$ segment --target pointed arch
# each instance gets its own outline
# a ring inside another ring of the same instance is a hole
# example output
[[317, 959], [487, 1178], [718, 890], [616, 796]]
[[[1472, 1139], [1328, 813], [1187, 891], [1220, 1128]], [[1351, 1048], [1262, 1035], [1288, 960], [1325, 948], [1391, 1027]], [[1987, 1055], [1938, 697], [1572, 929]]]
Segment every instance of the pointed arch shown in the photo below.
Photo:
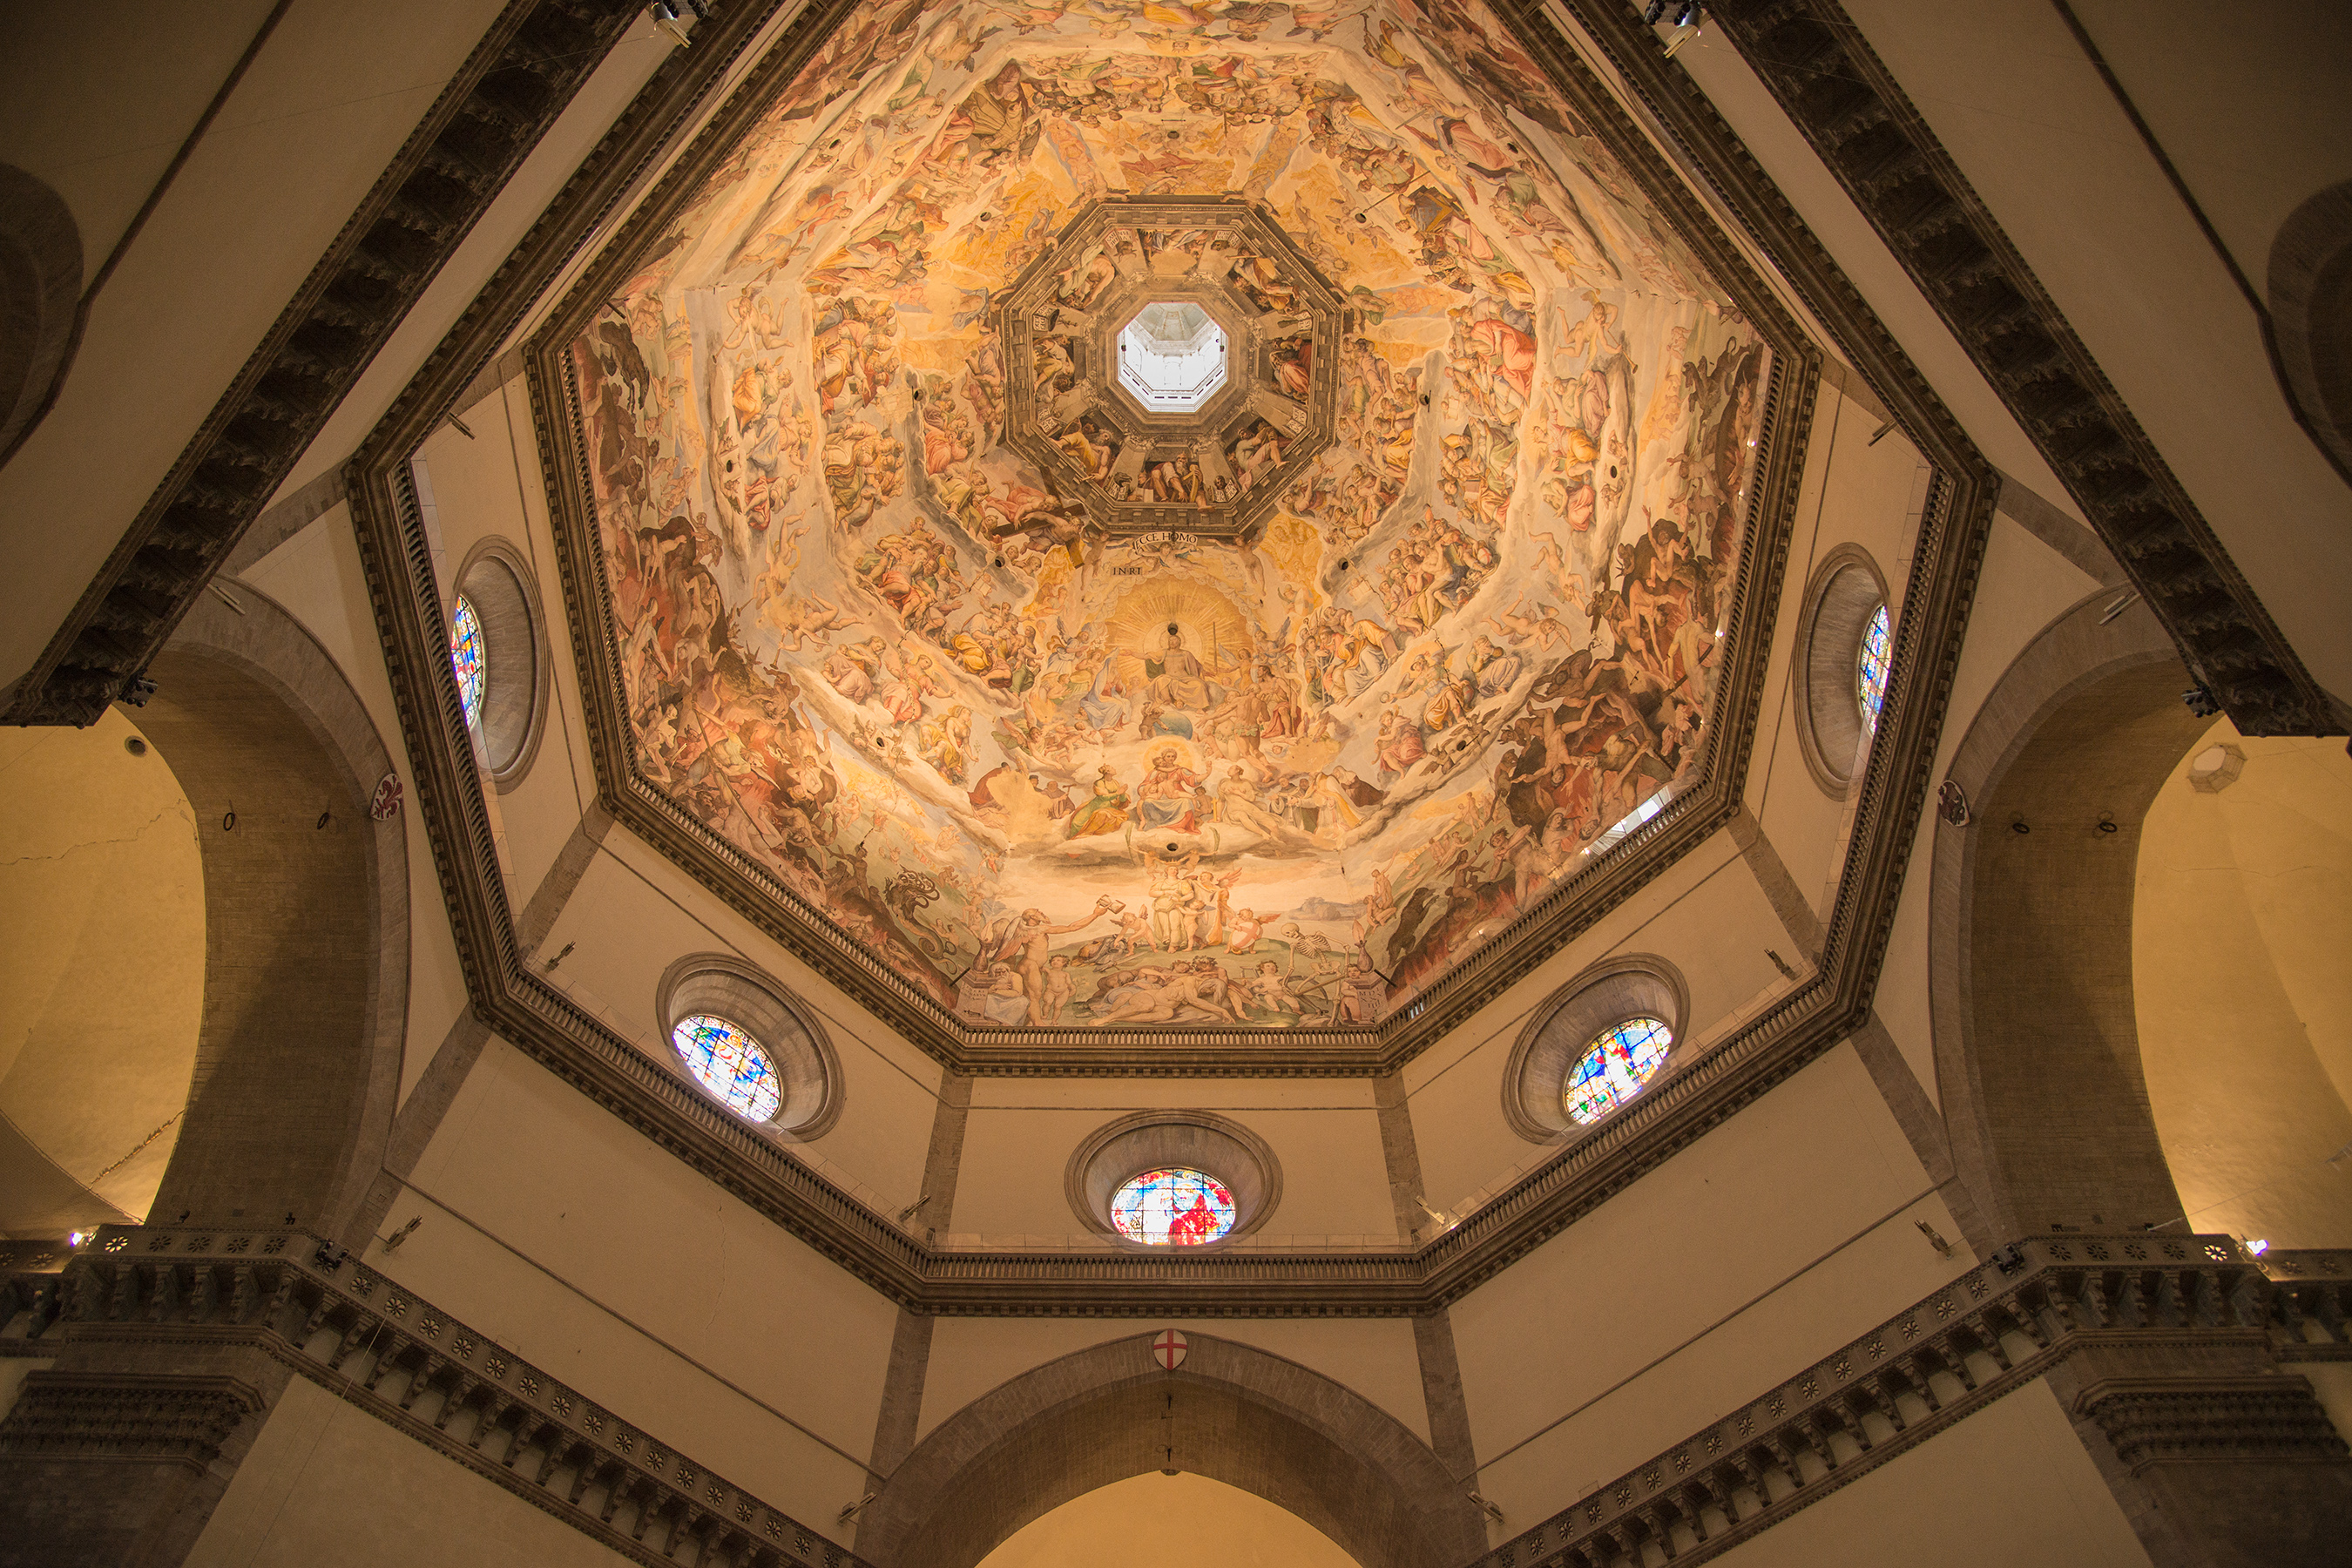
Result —
[[1342, 1384], [1299, 1364], [1234, 1341], [1193, 1332], [1183, 1367], [1171, 1374], [1152, 1364], [1148, 1332], [1129, 1334], [1036, 1367], [971, 1404], [937, 1426], [894, 1471], [860, 1519], [857, 1552], [885, 1568], [969, 1568], [1024, 1524], [1097, 1487], [1171, 1466], [1245, 1489], [1306, 1520], [1367, 1568], [1449, 1568], [1486, 1550], [1484, 1527], [1465, 1487], [1406, 1426]]

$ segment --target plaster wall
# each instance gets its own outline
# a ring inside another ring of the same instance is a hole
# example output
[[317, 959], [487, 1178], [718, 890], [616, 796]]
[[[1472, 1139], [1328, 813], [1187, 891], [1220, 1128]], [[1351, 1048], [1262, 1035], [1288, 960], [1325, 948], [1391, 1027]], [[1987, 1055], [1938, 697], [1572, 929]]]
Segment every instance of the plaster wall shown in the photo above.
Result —
[[[1998, 681], [2030, 643], [2051, 624], [2097, 587], [2094, 581], [2045, 542], [1998, 511], [1993, 520], [1929, 779], [1938, 784], [1948, 774], [1951, 760]], [[1935, 837], [1942, 827], [1932, 795], [1923, 810], [1873, 1006], [1933, 1103], [1943, 1103], [1936, 1065], [1928, 972], [1928, 924]]]
[[977, 1079], [966, 1129], [952, 1223], [942, 1230], [997, 1238], [1010, 1234], [1076, 1238], [1087, 1235], [1065, 1194], [1066, 1170], [1072, 1152], [1097, 1127], [1136, 1110], [1165, 1107], [1211, 1110], [1242, 1123], [1266, 1142], [1284, 1172], [1280, 1202], [1257, 1237], [1305, 1246], [1387, 1244], [1399, 1240], [1369, 1079]]
[[1958, 1233], [1850, 1044], [1832, 1050], [1451, 1309], [1481, 1493], [1498, 1502], [1517, 1530], [1549, 1516], [1959, 1275], [1971, 1260], [1940, 1258], [1914, 1227], [1922, 1218], [1948, 1237]]
[[[2040, 0], [1992, 0], [1965, 8], [1854, 0], [1849, 10], [2158, 447], [2255, 592], [2318, 681], [2338, 694], [2352, 690], [2352, 626], [2341, 611], [2352, 590], [2352, 551], [2313, 548], [2318, 535], [2342, 540], [2352, 526], [2352, 492], [2296, 425], [2270, 365], [2253, 311], [2054, 9]], [[2134, 73], [2167, 107], [2168, 145], [2195, 166], [2206, 188], [2245, 183], [2231, 221], [2242, 238], [2263, 217], [2352, 174], [2352, 110], [2339, 88], [2352, 64], [2352, 21], [2334, 11], [2305, 16], [2136, 2], [2092, 7], [2085, 20], [2096, 39], [2126, 44]], [[2245, 106], [2211, 115], [2215, 103]]]
[[[2335, 740], [2241, 738], [2224, 717], [2185, 753], [2160, 788], [2143, 824], [2132, 920], [2132, 965], [2141, 1058], [2157, 1129], [2191, 1230], [2229, 1232], [2288, 1247], [2337, 1246], [2352, 1228], [2352, 1115], [2346, 1103], [2352, 1073], [2352, 761]], [[2189, 764], [2214, 745], [2234, 746], [2245, 755], [2244, 773], [2217, 794], [2192, 788]]]
[[2011, 1568], [2140, 1568], [2150, 1561], [2045, 1381], [2035, 1381], [1840, 1489], [1717, 1559], [1737, 1568], [1796, 1568], [1801, 1565], [1898, 1562], [1916, 1568], [1975, 1568], [1990, 1562]]
[[467, 1005], [467, 992], [436, 862], [416, 801], [415, 779], [397, 716], [348, 507], [339, 502], [221, 587], [234, 601], [240, 592], [259, 591], [279, 605], [320, 645], [352, 685], [391, 757], [403, 790], [402, 819], [406, 840], [411, 921], [409, 1000], [401, 1091], [404, 1100]]
[[2072, 515], [2077, 515], [2054, 473], [1901, 266], [1727, 38], [1710, 27], [1675, 56], [1862, 296], [1994, 466], [2018, 479]]
[[370, 1249], [368, 1264], [497, 1340], [633, 1425], [814, 1526], [830, 1526], [843, 1503], [855, 1499], [881, 1396], [897, 1314], [894, 1306], [502, 1041], [492, 1039], [389, 1214], [389, 1226], [422, 1213], [425, 1222], [395, 1254]]
[[[304, 0], [289, 9], [98, 298], [57, 406], [0, 475], [0, 556], [10, 563], [12, 614], [0, 622], [0, 680], [13, 679], [32, 662], [218, 397], [499, 9], [498, 0], [423, 0], [392, 8]], [[16, 7], [0, 68], [0, 156], [67, 187], [68, 203], [91, 220], [83, 240], [88, 278], [268, 13], [258, 0], [226, 8], [134, 5], [99, 23], [81, 12]]]
[[682, 956], [718, 950], [742, 954], [798, 995], [818, 1017], [842, 1063], [845, 1098], [841, 1119], [826, 1135], [793, 1151], [882, 1214], [894, 1214], [919, 1197], [941, 1074], [938, 1065], [739, 917], [719, 914], [715, 900], [625, 829], [614, 829], [541, 947], [550, 956], [574, 948], [560, 967], [542, 975], [684, 1083], [692, 1082], [655, 1018], [658, 984], [665, 969]]
[[1530, 1016], [1554, 992], [1604, 957], [1623, 952], [1662, 954], [1682, 970], [1691, 994], [1681, 1037], [1705, 1045], [1768, 992], [1787, 986], [1766, 955], [1768, 947], [1790, 956], [1780, 920], [1727, 831], [1685, 858], [1402, 1070], [1427, 1195], [1433, 1205], [1459, 1212], [1461, 1204], [1549, 1154], [1552, 1146], [1530, 1144], [1512, 1131], [1502, 1111], [1502, 1078], [1512, 1046]]
[[917, 1441], [979, 1397], [1040, 1365], [1078, 1351], [1114, 1341], [1131, 1340], [1139, 1366], [1148, 1366], [1149, 1340], [1165, 1327], [1213, 1335], [1290, 1360], [1345, 1385], [1393, 1417], [1424, 1443], [1430, 1440], [1428, 1413], [1411, 1320], [1400, 1318], [1105, 1321], [1063, 1319], [1007, 1319], [942, 1317], [934, 1325]]
[[510, 907], [520, 914], [567, 842], [594, 787], [577, 720], [576, 671], [564, 626], [557, 565], [547, 532], [535, 447], [529, 447], [529, 415], [520, 383], [509, 383], [462, 414], [471, 438], [446, 423], [426, 442], [417, 461], [420, 494], [432, 498], [426, 523], [445, 620], [454, 612], [458, 574], [475, 547], [491, 537], [504, 540], [527, 560], [539, 590], [538, 613], [551, 662], [569, 677], [564, 687], [551, 688], [539, 750], [527, 772], [502, 788], [486, 787]]
[[402, 1565], [459, 1561], [528, 1563], [538, 1568], [606, 1568], [627, 1561], [573, 1529], [299, 1376], [289, 1384], [185, 1561], [188, 1568], [303, 1568], [317, 1563]]
[[121, 710], [109, 710], [89, 730], [0, 729], [0, 1233], [46, 1237], [147, 1215], [173, 1146], [197, 1055], [205, 963], [204, 869], [194, 810], [159, 749], [133, 756], [124, 743], [147, 742]]

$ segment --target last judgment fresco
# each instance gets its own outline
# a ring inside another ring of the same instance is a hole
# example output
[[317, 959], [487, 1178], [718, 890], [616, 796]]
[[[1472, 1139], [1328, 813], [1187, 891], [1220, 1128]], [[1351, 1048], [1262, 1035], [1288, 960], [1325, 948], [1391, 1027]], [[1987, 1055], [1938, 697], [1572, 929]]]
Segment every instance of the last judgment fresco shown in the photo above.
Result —
[[[856, 10], [699, 191], [572, 352], [626, 719], [641, 776], [762, 865], [803, 906], [970, 1026], [1372, 1026], [1412, 1001], [1690, 783], [1706, 748], [1769, 368], [1762, 340], [1488, 10], [1471, 2], [916, 5]], [[1050, 294], [1078, 312], [1135, 267], [1203, 275], [1260, 311], [1245, 395], [1276, 415], [1330, 377], [1321, 450], [1292, 462], [1280, 418], [1252, 420], [1221, 444], [1148, 446], [1094, 419], [1048, 430], [1043, 466], [1006, 438], [1014, 402], [1050, 415], [1079, 367], [1050, 330], [1011, 360], [1001, 307], [1079, 214], [1108, 198], [1227, 196], [1273, 224], [1340, 301], [1326, 347], [1284, 326], [1297, 304], [1279, 261], [1176, 226], [1119, 230], [1055, 261]], [[1232, 536], [1185, 526], [1219, 496], [1279, 497]], [[1087, 486], [1156, 508], [1150, 528], [1107, 528]]]

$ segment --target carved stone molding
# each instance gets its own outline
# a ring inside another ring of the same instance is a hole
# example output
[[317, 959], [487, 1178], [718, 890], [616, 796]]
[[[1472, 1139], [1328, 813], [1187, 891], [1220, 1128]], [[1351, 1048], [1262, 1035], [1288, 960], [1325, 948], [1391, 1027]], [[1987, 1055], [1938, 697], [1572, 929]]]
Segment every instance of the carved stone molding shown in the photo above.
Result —
[[[2337, 729], [2329, 703], [2091, 353], [1838, 0], [1727, 0], [1709, 12], [1912, 277], [2042, 452], [2179, 647], [2187, 663], [2246, 735], [2322, 734]], [[1590, 27], [1613, 37], [1622, 64], [1641, 69], [1660, 95], [1695, 92], [1628, 6], [1601, 1], [1575, 7]]]
[[110, 1460], [172, 1461], [199, 1472], [219, 1457], [222, 1446], [243, 1421], [265, 1408], [263, 1394], [240, 1379], [222, 1375], [112, 1374], [37, 1370], [27, 1376], [21, 1394], [0, 1426], [0, 1454]]
[[[1683, 1563], [1719, 1555], [2073, 1359], [2120, 1352], [2184, 1367], [2352, 1357], [2352, 1250], [2247, 1256], [2226, 1236], [2070, 1233], [2016, 1241], [1889, 1319], [1475, 1561], [1474, 1568], [1601, 1568], [1654, 1543]], [[65, 1268], [0, 1274], [0, 1352], [51, 1357], [78, 1344], [255, 1346], [320, 1386], [647, 1568], [686, 1559], [753, 1568], [859, 1568], [859, 1558], [719, 1476], [705, 1462], [627, 1423], [391, 1279], [354, 1262], [320, 1263], [318, 1238], [300, 1231], [221, 1232], [108, 1227], [78, 1252], [46, 1258]], [[2134, 1466], [2220, 1458], [2343, 1467], [2346, 1450], [2300, 1375], [2177, 1377], [2109, 1378], [2084, 1389], [2075, 1403]], [[68, 1399], [39, 1394], [42, 1430], [80, 1431], [106, 1408], [114, 1384], [167, 1390], [162, 1416], [147, 1394], [129, 1421], [151, 1443], [203, 1441], [235, 1379], [36, 1375], [32, 1386], [79, 1390]], [[0, 1430], [1, 1452], [25, 1424], [14, 1414]]]
[[0, 722], [89, 725], [141, 676], [184, 613], [396, 325], [636, 14], [634, 0], [511, 0], [417, 126], [236, 377], [24, 679]]
[[[26, 1334], [1, 1342], [47, 1357], [101, 1344], [123, 1361], [159, 1346], [249, 1347], [646, 1568], [688, 1561], [741, 1568], [863, 1568], [859, 1559], [831, 1540], [584, 1396], [399, 1285], [352, 1261], [321, 1261], [322, 1242], [307, 1232], [165, 1232], [109, 1227], [72, 1256], [60, 1276], [12, 1275], [0, 1289], [0, 1333], [31, 1303]], [[180, 1461], [201, 1471], [239, 1422], [264, 1406], [262, 1394], [233, 1377], [34, 1372], [22, 1398], [0, 1427], [0, 1454]]]
[[[2305, 1342], [2273, 1277], [2281, 1259], [2250, 1260], [2227, 1236], [2071, 1235], [2021, 1239], [1895, 1317], [1479, 1559], [1475, 1568], [1602, 1568], [1653, 1545], [1681, 1565], [1716, 1558], [2077, 1356], [2104, 1350], [2161, 1351], [2169, 1365], [2278, 1357]], [[2104, 1414], [2145, 1464], [2176, 1458], [2294, 1459], [2343, 1466], [2346, 1449], [2299, 1375], [2111, 1379], [2084, 1391], [2077, 1405]], [[2302, 1255], [2325, 1265], [2331, 1292], [2352, 1286], [2341, 1255]]]
[[2286, 1374], [2245, 1378], [2116, 1378], [2098, 1381], [2076, 1395], [2072, 1413], [2098, 1426], [2125, 1466], [2137, 1472], [2155, 1464], [2189, 1461], [2345, 1462], [2348, 1450], [2304, 1376]]

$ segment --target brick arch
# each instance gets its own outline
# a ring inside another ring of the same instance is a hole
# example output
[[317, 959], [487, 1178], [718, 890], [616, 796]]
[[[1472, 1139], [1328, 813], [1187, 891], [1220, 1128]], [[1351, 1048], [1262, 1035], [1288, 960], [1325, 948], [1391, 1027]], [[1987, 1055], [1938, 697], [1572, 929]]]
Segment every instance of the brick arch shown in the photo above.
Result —
[[1486, 1551], [1485, 1529], [1464, 1488], [1410, 1429], [1343, 1385], [1295, 1363], [1232, 1341], [1193, 1332], [1184, 1366], [1172, 1375], [1151, 1364], [1141, 1331], [1040, 1365], [969, 1405], [935, 1428], [895, 1470], [860, 1518], [857, 1552], [885, 1568], [969, 1568], [1024, 1524], [1100, 1486], [1167, 1467], [1171, 1441], [1176, 1467], [1250, 1491], [1316, 1526], [1366, 1568], [1451, 1568]]
[[2155, 616], [2140, 604], [2103, 625], [2116, 591], [2104, 588], [2055, 620], [2017, 658], [1979, 709], [1947, 773], [1964, 790], [1974, 817], [1966, 829], [1937, 825], [1930, 919], [1930, 983], [1938, 1086], [1957, 1172], [1974, 1192], [1990, 1234], [1969, 1237], [1979, 1249], [2058, 1224], [2118, 1228], [2169, 1220], [2181, 1212], [2142, 1079], [2132, 979], [2132, 914], [2141, 822], [2168, 772], [2211, 722], [2190, 713], [2181, 696], [2194, 683]]
[[276, 1221], [290, 1210], [304, 1227], [332, 1237], [352, 1227], [382, 1163], [398, 1089], [409, 984], [408, 881], [404, 811], [379, 823], [370, 814], [371, 795], [394, 763], [357, 695], [330, 656], [295, 619], [257, 589], [232, 582], [234, 610], [214, 595], [201, 597], [150, 670], [158, 686], [138, 721], [181, 783], [198, 821], [205, 884], [205, 977], [196, 1066], [184, 1125], [151, 1214], [168, 1224], [185, 1209], [196, 1224]]

